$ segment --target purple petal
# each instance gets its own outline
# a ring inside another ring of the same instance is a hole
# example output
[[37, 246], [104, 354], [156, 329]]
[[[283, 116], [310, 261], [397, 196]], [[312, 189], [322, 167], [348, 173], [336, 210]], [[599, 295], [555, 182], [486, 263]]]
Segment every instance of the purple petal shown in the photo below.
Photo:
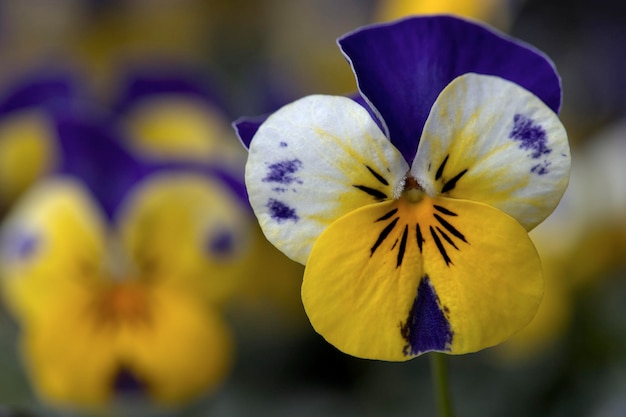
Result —
[[223, 112], [225, 117], [229, 119], [225, 104], [218, 94], [212, 89], [206, 77], [202, 77], [190, 71], [178, 69], [157, 71], [143, 70], [136, 70], [128, 73], [126, 79], [122, 82], [123, 86], [114, 108], [116, 113], [123, 114], [140, 101], [152, 96], [169, 95], [186, 95], [208, 103]]
[[344, 36], [338, 40], [339, 46], [352, 65], [361, 92], [386, 124], [386, 131], [391, 141], [402, 153], [410, 164], [414, 158], [425, 121], [434, 102], [441, 91], [457, 76], [470, 72], [498, 76], [514, 82], [531, 91], [556, 112], [560, 108], [561, 98], [560, 80], [552, 63], [545, 55], [533, 48], [481, 25], [450, 16], [427, 16], [408, 18], [394, 23], [369, 26]]
[[244, 117], [239, 119], [235, 121], [232, 125], [236, 132], [241, 142], [246, 149], [249, 149], [250, 143], [252, 139], [256, 133], [261, 124], [267, 119], [268, 115], [263, 116], [255, 117]]
[[38, 106], [42, 106], [60, 100], [66, 99], [76, 94], [76, 86], [71, 77], [67, 74], [59, 74], [33, 74], [22, 79], [7, 92], [0, 100], [0, 114], [5, 114], [20, 109]]
[[56, 173], [75, 177], [83, 181], [101, 204], [107, 215], [112, 216], [128, 191], [140, 180], [147, 175], [149, 171], [148, 167], [142, 164], [130, 154], [119, 139], [108, 119], [87, 109], [86, 103], [68, 103], [54, 109], [53, 118], [56, 124], [61, 150], [61, 160]]
[[226, 170], [221, 167], [204, 163], [188, 162], [158, 162], [150, 164], [146, 167], [150, 173], [179, 172], [191, 172], [199, 174], [220, 182], [228, 188], [233, 194], [246, 207], [250, 207], [248, 196], [244, 181], [243, 172], [237, 175], [230, 171]]

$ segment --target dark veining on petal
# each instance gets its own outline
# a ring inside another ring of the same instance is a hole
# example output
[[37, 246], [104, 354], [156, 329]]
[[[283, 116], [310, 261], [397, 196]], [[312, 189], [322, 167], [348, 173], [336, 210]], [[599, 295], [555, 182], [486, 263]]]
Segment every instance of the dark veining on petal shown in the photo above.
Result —
[[548, 139], [546, 132], [541, 125], [535, 123], [532, 119], [521, 114], [514, 114], [514, 125], [509, 135], [510, 138], [521, 143], [518, 148], [532, 151], [530, 156], [534, 159], [537, 159], [552, 152], [552, 150], [547, 146]]
[[284, 203], [275, 199], [271, 198], [268, 202], [266, 206], [269, 210], [271, 217], [279, 223], [289, 220], [298, 221], [299, 217], [294, 209], [290, 207]]
[[381, 175], [369, 166], [367, 164], [366, 167], [373, 176], [382, 184], [386, 186], [389, 185], [388, 181]]
[[548, 167], [551, 165], [551, 161], [545, 160], [541, 163], [536, 165], [531, 168], [531, 172], [536, 174], [539, 175], [544, 175], [548, 173], [549, 173]]
[[406, 248], [407, 241], [408, 235], [408, 225], [405, 225], [401, 239], [400, 246], [398, 251], [396, 268], [398, 268], [402, 263]]
[[436, 225], [436, 229], [443, 238], [451, 245], [456, 249], [459, 250], [459, 249], [453, 241], [442, 229], [437, 226]]
[[435, 179], [435, 180], [439, 180], [443, 174], [444, 169], [449, 157], [447, 154], [443, 161], [438, 168], [436, 172]]
[[401, 334], [406, 343], [403, 349], [403, 354], [407, 356], [414, 356], [429, 351], [444, 351], [449, 350], [453, 339], [453, 332], [444, 312], [449, 310], [445, 307], [441, 308], [439, 299], [431, 283], [428, 275], [424, 275], [421, 280], [417, 290], [417, 294], [412, 305], [405, 322], [400, 325]]
[[445, 261], [447, 266], [449, 266], [452, 262], [448, 255], [446, 250], [438, 235], [436, 233], [432, 226], [430, 226], [430, 232], [440, 253]]
[[396, 213], [397, 213], [398, 209], [396, 208], [395, 208], [390, 211], [376, 220], [376, 222], [377, 222], [389, 219], [390, 218]]
[[455, 188], [456, 184], [461, 177], [469, 170], [465, 169], [456, 175], [451, 179], [444, 183], [443, 187], [441, 192], [444, 193], [450, 191]]
[[383, 192], [364, 185], [352, 185], [356, 188], [372, 196], [377, 200], [383, 200], [387, 199], [387, 195]]
[[444, 214], [451, 216], [457, 216], [459, 215], [441, 206], [437, 205], [433, 205], [434, 208], [438, 211]]
[[262, 179], [263, 182], [269, 182], [287, 185], [294, 183], [303, 184], [300, 178], [294, 175], [302, 166], [302, 162], [298, 159], [288, 160], [275, 163], [268, 166], [268, 172], [265, 178]]
[[391, 232], [398, 222], [399, 218], [397, 216], [393, 221], [386, 226], [380, 233], [378, 238], [374, 244], [371, 249], [370, 257], [373, 255], [376, 250], [380, 245], [388, 236], [390, 232]]
[[418, 247], [420, 251], [421, 254], [424, 241], [423, 237], [419, 224], [416, 224], [416, 235]]
[[455, 236], [460, 239], [464, 242], [467, 243], [467, 241], [464, 235], [460, 232], [452, 225], [443, 218], [437, 214], [435, 213], [434, 212], [434, 216], [439, 222], [439, 223], [451, 233]]

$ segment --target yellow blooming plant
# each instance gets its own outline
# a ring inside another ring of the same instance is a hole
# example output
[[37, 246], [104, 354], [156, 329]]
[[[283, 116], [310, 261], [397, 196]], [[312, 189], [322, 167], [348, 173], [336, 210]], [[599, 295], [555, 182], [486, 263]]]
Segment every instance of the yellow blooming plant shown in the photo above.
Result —
[[356, 75], [360, 95], [353, 98], [317, 95], [305, 97], [283, 107], [263, 121], [241, 120], [235, 127], [249, 150], [245, 180], [252, 206], [266, 237], [288, 256], [306, 265], [302, 287], [302, 301], [313, 328], [342, 352], [362, 358], [403, 361], [432, 350], [459, 355], [500, 344], [531, 321], [541, 302], [543, 287], [541, 262], [528, 233], [555, 209], [567, 185], [570, 166], [569, 147], [565, 131], [556, 114], [561, 102], [560, 81], [552, 64], [541, 52], [481, 25], [449, 16], [428, 16], [366, 27], [339, 38], [338, 43]]
[[158, 405], [175, 406], [195, 398], [215, 388], [226, 376], [231, 366], [233, 343], [219, 306], [235, 289], [250, 249], [249, 213], [231, 187], [218, 176], [197, 168], [144, 166], [132, 158], [107, 127], [86, 122], [73, 110], [58, 120], [60, 134], [72, 138], [65, 143], [73, 147], [63, 171], [38, 185], [22, 198], [4, 222], [0, 237], [0, 269], [4, 299], [21, 326], [21, 347], [27, 370], [35, 390], [44, 400], [57, 406], [75, 408], [103, 407], [131, 394], [141, 393]]

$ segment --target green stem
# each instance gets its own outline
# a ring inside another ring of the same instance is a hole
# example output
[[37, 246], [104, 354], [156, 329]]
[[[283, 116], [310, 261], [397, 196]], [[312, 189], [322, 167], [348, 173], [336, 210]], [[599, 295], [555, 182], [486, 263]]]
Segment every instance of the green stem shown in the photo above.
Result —
[[441, 417], [454, 417], [450, 395], [448, 377], [446, 356], [445, 354], [433, 352], [434, 353], [430, 353], [430, 362], [434, 388], [439, 412]]

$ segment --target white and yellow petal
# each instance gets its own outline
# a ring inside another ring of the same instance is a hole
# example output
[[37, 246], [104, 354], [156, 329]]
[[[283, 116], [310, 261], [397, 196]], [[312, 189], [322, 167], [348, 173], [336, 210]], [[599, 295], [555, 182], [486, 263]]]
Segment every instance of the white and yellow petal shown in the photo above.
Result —
[[540, 223], [555, 209], [567, 186], [570, 168], [570, 155], [566, 132], [556, 114], [538, 98], [518, 85], [497, 77], [474, 74], [466, 74], [457, 78], [442, 91], [435, 103], [426, 122], [411, 173], [429, 194], [484, 202], [502, 210], [516, 219], [528, 230]]
[[128, 254], [135, 269], [133, 273], [148, 281], [166, 282], [203, 292], [209, 300], [221, 301], [231, 294], [237, 287], [247, 267], [246, 263], [251, 254], [252, 233], [251, 214], [232, 193], [220, 183], [206, 176], [190, 173], [165, 173], [160, 175], [154, 175], [136, 187], [122, 208], [118, 221], [123, 251]]
[[308, 96], [281, 108], [263, 123], [251, 141], [246, 169], [246, 184], [253, 209], [268, 240], [291, 258], [305, 264], [317, 237], [335, 220], [354, 209], [391, 198], [408, 170], [408, 166], [402, 156], [391, 144], [365, 109], [351, 99], [331, 96]]
[[303, 304], [313, 327], [329, 342], [345, 353], [364, 358], [397, 361], [406, 360], [428, 351], [439, 351], [455, 354], [472, 352], [501, 343], [530, 322], [538, 308], [542, 296], [543, 282], [539, 258], [525, 230], [510, 216], [485, 204], [462, 200], [424, 197], [419, 203], [411, 203], [405, 199], [368, 206], [357, 210], [337, 220], [322, 234], [314, 247], [305, 271], [302, 292]]
[[86, 189], [78, 182], [68, 179], [56, 179], [42, 183], [28, 193], [14, 208], [5, 222], [0, 237], [0, 269], [4, 299], [21, 320], [34, 315], [46, 314], [50, 303], [60, 302], [57, 297], [72, 297], [72, 294], [82, 294], [104, 284], [103, 269], [106, 263], [105, 248], [107, 238], [104, 217]]

